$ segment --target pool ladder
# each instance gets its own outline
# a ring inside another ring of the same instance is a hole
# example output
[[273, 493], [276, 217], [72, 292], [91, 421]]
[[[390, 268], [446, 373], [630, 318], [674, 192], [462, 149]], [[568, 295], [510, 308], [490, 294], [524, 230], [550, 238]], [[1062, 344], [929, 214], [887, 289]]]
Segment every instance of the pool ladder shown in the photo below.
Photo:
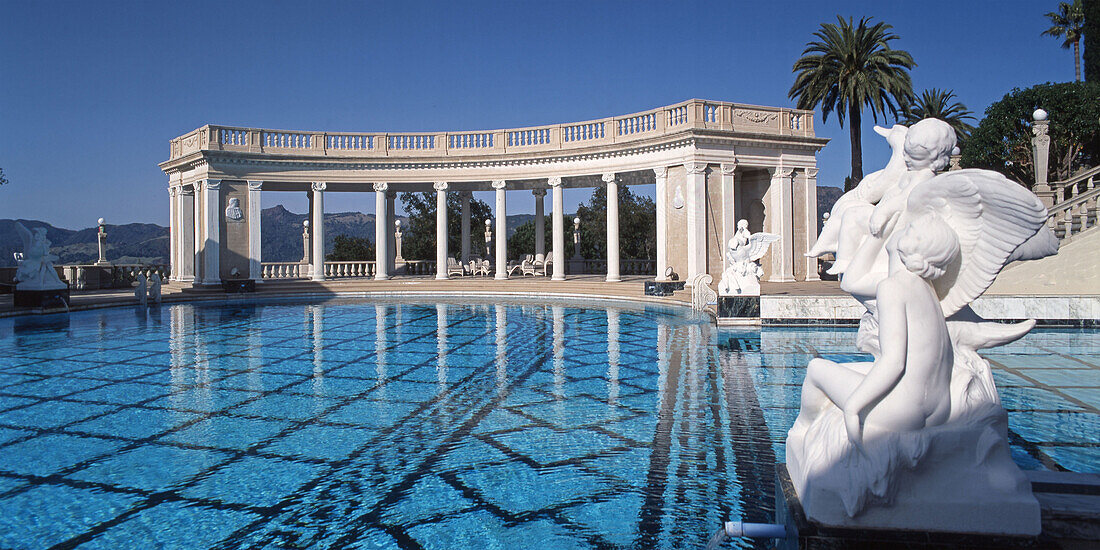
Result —
[[713, 533], [708, 542], [705, 550], [716, 550], [728, 540], [732, 538], [763, 538], [782, 539], [796, 537], [797, 533], [794, 528], [781, 524], [748, 523], [743, 522], [727, 521], [723, 526]]

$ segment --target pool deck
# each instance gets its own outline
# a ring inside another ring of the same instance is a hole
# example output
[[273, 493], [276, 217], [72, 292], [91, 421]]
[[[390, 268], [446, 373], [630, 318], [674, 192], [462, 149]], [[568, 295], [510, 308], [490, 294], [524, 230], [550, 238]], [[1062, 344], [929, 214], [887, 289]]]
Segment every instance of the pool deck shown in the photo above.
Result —
[[[398, 295], [413, 294], [447, 297], [478, 296], [502, 296], [516, 298], [537, 298], [547, 296], [577, 299], [606, 299], [690, 306], [691, 292], [684, 289], [666, 297], [646, 296], [643, 287], [648, 276], [625, 276], [621, 282], [606, 282], [602, 275], [572, 275], [565, 281], [552, 281], [544, 277], [497, 280], [487, 277], [467, 277], [437, 280], [430, 276], [403, 276], [384, 281], [368, 279], [340, 279], [318, 282], [302, 279], [265, 281], [258, 284], [256, 292], [247, 294], [228, 294], [219, 289], [197, 288], [172, 283], [162, 286], [163, 302], [168, 303], [195, 301], [228, 301], [297, 296], [320, 297], [394, 297]], [[840, 289], [836, 281], [762, 283], [761, 314], [764, 324], [855, 324], [865, 311], [864, 307]], [[975, 302], [974, 310], [987, 319], [1009, 320], [1038, 319], [1041, 324], [1056, 326], [1095, 326], [1100, 318], [1100, 294], [1087, 296], [1059, 295], [1044, 296], [984, 295]], [[131, 305], [136, 302], [132, 289], [72, 291], [70, 311], [105, 307]], [[12, 295], [0, 295], [0, 317], [52, 312], [14, 308]], [[715, 315], [713, 306], [707, 309]]]

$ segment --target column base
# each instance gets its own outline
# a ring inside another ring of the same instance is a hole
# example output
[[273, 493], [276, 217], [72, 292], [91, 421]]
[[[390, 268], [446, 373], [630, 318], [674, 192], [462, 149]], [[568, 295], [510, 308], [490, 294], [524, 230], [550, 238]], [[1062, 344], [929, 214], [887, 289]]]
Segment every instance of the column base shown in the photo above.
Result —
[[551, 281], [565, 281], [566, 279], [567, 278], [563, 275], [561, 276], [552, 276]]
[[445, 275], [436, 275], [435, 280], [449, 280], [449, 277]]
[[323, 282], [327, 279], [324, 277], [312, 277], [311, 280], [315, 282]]
[[375, 275], [374, 280], [379, 281], [385, 281], [390, 279], [390, 277], [388, 276], [376, 276]]
[[605, 279], [605, 282], [621, 282], [621, 278], [617, 276], [613, 277], [609, 276]]
[[496, 274], [494, 278], [496, 280], [506, 280], [509, 278], [507, 274]]

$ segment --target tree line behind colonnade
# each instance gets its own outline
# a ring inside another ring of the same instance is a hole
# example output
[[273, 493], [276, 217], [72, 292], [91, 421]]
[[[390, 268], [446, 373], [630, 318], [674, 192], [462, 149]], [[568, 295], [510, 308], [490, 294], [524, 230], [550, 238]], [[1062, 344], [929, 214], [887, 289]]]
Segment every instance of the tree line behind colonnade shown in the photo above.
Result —
[[[620, 239], [620, 256], [624, 259], [654, 259], [656, 255], [656, 205], [652, 198], [632, 193], [627, 186], [619, 186]], [[436, 252], [436, 197], [434, 192], [409, 192], [398, 195], [408, 216], [408, 224], [402, 227], [402, 256], [409, 260], [434, 260]], [[603, 259], [607, 257], [606, 219], [607, 201], [606, 188], [595, 189], [588, 201], [579, 205], [576, 214], [566, 214], [564, 224], [566, 235], [566, 257], [573, 257], [574, 247], [572, 235], [575, 217], [581, 218], [581, 256], [587, 259]], [[374, 243], [367, 238], [339, 235], [334, 239], [332, 252], [325, 257], [330, 261], [369, 261], [374, 259]], [[472, 256], [485, 256], [485, 220], [492, 219], [492, 207], [484, 201], [470, 198], [470, 239]], [[535, 253], [535, 217], [516, 228], [507, 243], [508, 261], [519, 261], [526, 255]], [[459, 257], [461, 249], [461, 199], [457, 193], [449, 193], [447, 198], [448, 250], [453, 257]], [[544, 216], [544, 250], [548, 257], [552, 252], [552, 212]]]

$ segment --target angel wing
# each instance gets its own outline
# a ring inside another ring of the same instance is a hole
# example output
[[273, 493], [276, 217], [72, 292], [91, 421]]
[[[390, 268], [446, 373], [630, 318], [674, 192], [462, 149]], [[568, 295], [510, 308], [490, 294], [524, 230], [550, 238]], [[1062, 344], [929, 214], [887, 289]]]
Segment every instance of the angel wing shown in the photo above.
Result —
[[25, 227], [22, 223], [17, 221], [14, 225], [22, 241], [24, 253], [28, 252], [31, 246], [33, 239], [33, 235], [31, 231]]
[[751, 235], [747, 244], [747, 253], [749, 261], [755, 261], [760, 259], [768, 250], [771, 244], [781, 239], [780, 235], [765, 233], [757, 233]]
[[960, 246], [960, 254], [944, 275], [933, 281], [945, 316], [950, 316], [973, 301], [985, 291], [1006, 264], [1017, 259], [1035, 259], [1055, 254], [1058, 248], [1056, 239], [1046, 224], [1047, 210], [1035, 195], [1020, 185], [995, 172], [976, 169], [964, 169], [941, 174], [917, 186], [909, 196], [906, 209], [909, 220], [928, 213], [939, 216], [956, 232]]

